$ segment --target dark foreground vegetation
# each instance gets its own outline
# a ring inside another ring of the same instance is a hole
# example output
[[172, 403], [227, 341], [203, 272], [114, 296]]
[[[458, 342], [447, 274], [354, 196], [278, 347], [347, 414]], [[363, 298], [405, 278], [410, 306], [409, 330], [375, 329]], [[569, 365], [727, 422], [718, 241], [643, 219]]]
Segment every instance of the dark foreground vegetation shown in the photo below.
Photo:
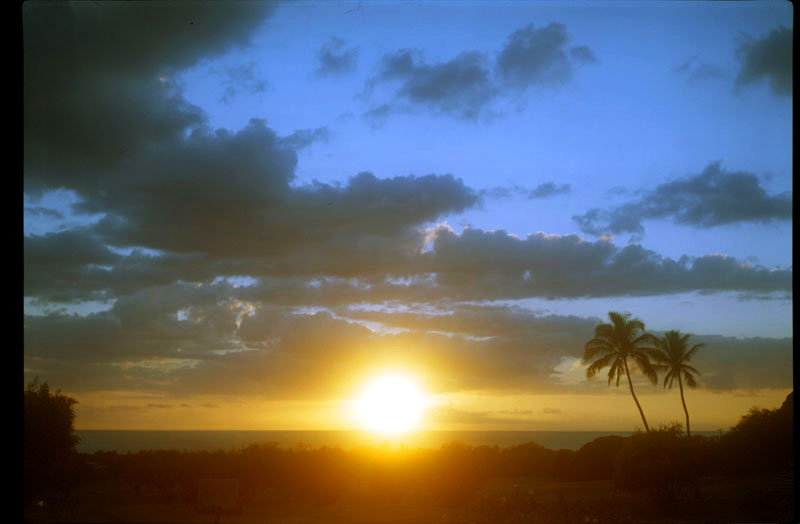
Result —
[[[229, 451], [142, 451], [135, 453], [98, 452], [91, 455], [75, 453], [73, 440], [50, 440], [55, 430], [46, 426], [58, 419], [62, 433], [67, 420], [71, 438], [71, 419], [54, 417], [42, 407], [50, 400], [58, 409], [71, 411], [69, 400], [38, 385], [26, 389], [25, 448], [25, 516], [28, 521], [214, 521], [196, 512], [199, 479], [238, 478], [238, 510], [222, 519], [231, 522], [328, 521], [395, 522], [549, 523], [654, 522], [793, 522], [793, 458], [792, 393], [779, 409], [752, 409], [729, 432], [713, 437], [685, 435], [679, 423], [624, 437], [600, 437], [576, 451], [548, 449], [534, 443], [503, 448], [452, 443], [435, 450], [380, 447], [351, 449], [295, 447], [285, 449], [273, 444], [255, 444]], [[99, 510], [113, 506], [129, 508], [121, 512]], [[60, 451], [49, 445], [59, 441]]]

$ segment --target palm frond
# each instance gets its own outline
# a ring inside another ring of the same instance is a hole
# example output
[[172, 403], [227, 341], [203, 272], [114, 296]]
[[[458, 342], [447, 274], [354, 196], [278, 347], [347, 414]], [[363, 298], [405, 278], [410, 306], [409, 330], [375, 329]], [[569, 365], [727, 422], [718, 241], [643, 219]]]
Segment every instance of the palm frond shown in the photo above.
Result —
[[606, 366], [608, 366], [617, 355], [613, 353], [610, 353], [597, 360], [587, 367], [586, 372], [587, 378], [591, 378], [597, 374], [600, 370]]
[[[665, 389], [670, 388], [672, 387], [672, 383], [674, 379], [674, 374], [671, 368], [666, 368], [670, 371], [664, 375], [663, 388]], [[669, 379], [669, 383], [668, 385], [668, 381]]]
[[654, 369], [647, 356], [644, 352], [632, 352], [631, 356], [644, 375], [650, 380], [653, 385], [657, 384], [658, 380], [657, 374], [655, 369]]
[[654, 335], [645, 332], [631, 342], [633, 347], [644, 347], [648, 345], [657, 347], [659, 343], [660, 339]]
[[598, 355], [614, 351], [614, 346], [604, 339], [595, 338], [588, 341], [585, 345], [585, 350], [583, 358], [583, 362], [587, 362], [593, 360]]
[[[631, 319], [626, 325], [626, 340], [630, 340], [631, 342], [635, 344], [637, 340], [643, 336], [648, 336], [649, 334], [645, 333], [645, 325], [641, 320], [637, 319]], [[637, 337], [636, 334], [640, 332], [644, 334]]]
[[649, 349], [648, 352], [649, 357], [660, 364], [666, 365], [670, 363], [670, 359], [664, 351], [660, 349]]
[[705, 346], [707, 344], [703, 343], [700, 343], [695, 345], [689, 350], [684, 354], [684, 359], [683, 357], [684, 362], [688, 362], [693, 357], [697, 350]]
[[683, 364], [681, 367], [684, 372], [688, 371], [689, 372], [699, 375], [703, 375], [699, 371], [692, 366], [687, 364]]
[[613, 363], [610, 368], [608, 374], [608, 385], [610, 386], [612, 381], [616, 375], [617, 381], [617, 385], [618, 387], [621, 368], [620, 363], [621, 361], [618, 357]]
[[616, 342], [616, 334], [614, 328], [611, 324], [603, 323], [604, 324], [599, 324], [594, 328], [595, 338], [604, 339], [612, 343]]
[[611, 324], [615, 327], [620, 327], [624, 326], [631, 314], [624, 314], [617, 312], [608, 312], [609, 319], [611, 320]]
[[695, 379], [691, 374], [684, 372], [684, 377], [686, 381], [686, 383], [688, 387], [693, 389], [697, 387], [697, 383]]

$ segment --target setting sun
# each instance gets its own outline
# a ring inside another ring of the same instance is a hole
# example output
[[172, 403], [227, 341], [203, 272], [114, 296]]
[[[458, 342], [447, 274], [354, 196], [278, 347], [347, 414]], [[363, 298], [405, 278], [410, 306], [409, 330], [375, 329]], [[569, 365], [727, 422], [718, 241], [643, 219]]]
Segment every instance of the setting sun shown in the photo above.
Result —
[[355, 410], [359, 421], [365, 429], [386, 433], [398, 433], [417, 428], [425, 407], [425, 400], [423, 394], [413, 380], [405, 376], [396, 374], [377, 376], [367, 383], [355, 403]]

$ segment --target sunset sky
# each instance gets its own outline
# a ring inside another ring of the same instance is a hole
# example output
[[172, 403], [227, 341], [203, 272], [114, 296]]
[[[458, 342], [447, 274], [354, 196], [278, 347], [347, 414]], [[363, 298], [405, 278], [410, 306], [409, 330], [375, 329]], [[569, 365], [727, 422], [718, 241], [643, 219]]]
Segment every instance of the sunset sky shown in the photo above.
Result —
[[[633, 430], [642, 424], [626, 385], [608, 387], [605, 372], [587, 381], [581, 355], [594, 327], [613, 311], [633, 314], [655, 335], [676, 328], [707, 344], [693, 362], [703, 374], [686, 399], [696, 430], [728, 429], [752, 406], [777, 407], [792, 387], [792, 5], [787, 2], [362, 2], [228, 3], [25, 3], [22, 9], [24, 57], [24, 380], [37, 376], [78, 399], [77, 429], [358, 429], [350, 404], [370, 378], [388, 371], [411, 377], [427, 395], [424, 429]], [[678, 392], [653, 386], [637, 374], [634, 384], [651, 426], [684, 420]]]

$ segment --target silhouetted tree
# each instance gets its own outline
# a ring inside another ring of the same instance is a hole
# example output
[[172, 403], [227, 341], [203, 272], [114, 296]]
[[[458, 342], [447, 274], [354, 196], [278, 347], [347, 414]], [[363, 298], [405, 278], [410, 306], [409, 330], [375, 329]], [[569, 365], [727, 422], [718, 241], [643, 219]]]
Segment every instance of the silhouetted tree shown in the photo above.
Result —
[[583, 445], [574, 455], [569, 470], [569, 478], [580, 481], [595, 480], [610, 480], [613, 476], [616, 457], [626, 441], [626, 437], [612, 436], [599, 437]]
[[40, 383], [37, 376], [24, 390], [24, 498], [26, 502], [42, 496], [52, 491], [67, 491], [77, 483], [78, 462], [75, 447], [79, 439], [73, 434], [75, 414], [73, 408], [78, 401], [62, 394], [60, 390], [52, 393], [47, 382]]
[[645, 416], [635, 393], [629, 370], [628, 359], [633, 360], [652, 383], [657, 384], [657, 375], [649, 359], [649, 352], [658, 341], [657, 337], [645, 332], [645, 327], [643, 322], [637, 318], [629, 319], [630, 315], [613, 312], [609, 312], [610, 323], [597, 324], [594, 331], [595, 337], [586, 343], [583, 362], [592, 362], [586, 370], [587, 378], [591, 378], [606, 366], [610, 366], [608, 374], [608, 385], [615, 379], [617, 388], [623, 371], [627, 378], [632, 396], [641, 416], [646, 430], [650, 431]]
[[695, 440], [681, 436], [682, 430], [680, 424], [676, 423], [645, 433], [639, 432], [628, 438], [620, 450], [615, 463], [614, 484], [619, 489], [634, 493], [645, 491], [652, 500], [664, 509], [671, 508], [681, 494], [688, 491], [697, 493], [696, 481], [702, 472], [700, 452], [701, 448]]
[[689, 349], [687, 343], [692, 334], [682, 334], [676, 330], [670, 330], [659, 340], [657, 348], [651, 352], [651, 358], [656, 362], [654, 369], [667, 371], [664, 377], [663, 387], [671, 389], [676, 377], [678, 381], [682, 403], [685, 414], [687, 435], [691, 437], [689, 414], [685, 401], [683, 385], [684, 379], [688, 388], [697, 388], [697, 383], [694, 376], [701, 373], [696, 369], [688, 364], [698, 349], [706, 345], [702, 343], [696, 344]]
[[753, 474], [773, 473], [787, 469], [793, 469], [794, 455], [794, 436], [792, 407], [794, 394], [790, 393], [780, 409], [763, 409], [755, 407], [751, 408], [730, 431], [723, 435], [721, 442], [729, 463], [738, 473]]

